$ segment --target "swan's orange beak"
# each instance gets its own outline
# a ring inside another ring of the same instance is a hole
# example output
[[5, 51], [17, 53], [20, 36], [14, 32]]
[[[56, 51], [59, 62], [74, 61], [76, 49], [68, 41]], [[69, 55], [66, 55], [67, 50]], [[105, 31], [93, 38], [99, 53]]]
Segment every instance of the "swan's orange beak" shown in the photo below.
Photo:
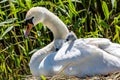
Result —
[[33, 26], [33, 24], [29, 23], [27, 24], [27, 28], [24, 34], [25, 38], [27, 38]]

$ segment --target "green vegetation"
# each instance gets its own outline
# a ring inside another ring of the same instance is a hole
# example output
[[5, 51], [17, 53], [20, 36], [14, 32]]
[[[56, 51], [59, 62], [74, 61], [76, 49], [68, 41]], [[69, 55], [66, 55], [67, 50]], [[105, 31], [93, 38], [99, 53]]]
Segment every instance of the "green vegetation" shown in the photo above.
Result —
[[68, 28], [76, 33], [77, 37], [81, 38], [94, 37], [103, 37], [108, 38], [112, 41], [120, 44], [120, 0], [70, 0], [32, 0], [3, 0], [1, 1], [0, 2], [0, 80], [20, 80], [26, 76], [31, 74], [29, 68], [28, 64], [32, 53], [38, 49], [43, 47], [52, 41], [51, 35], [52, 35], [51, 31], [47, 29], [48, 28], [42, 26], [42, 24], [38, 24], [37, 27], [34, 27], [29, 36], [29, 38], [25, 39], [24, 36], [24, 30], [27, 26], [24, 26], [24, 21], [26, 13], [31, 7], [36, 6], [43, 6], [47, 8], [52, 12], [58, 16], [68, 27]]

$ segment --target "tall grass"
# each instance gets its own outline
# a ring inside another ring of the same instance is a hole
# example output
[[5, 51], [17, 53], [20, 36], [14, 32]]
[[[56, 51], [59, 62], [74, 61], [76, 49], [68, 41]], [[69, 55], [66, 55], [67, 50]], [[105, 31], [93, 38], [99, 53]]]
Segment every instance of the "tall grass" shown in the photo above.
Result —
[[74, 31], [79, 38], [98, 37], [103, 37], [111, 39], [113, 42], [120, 43], [120, 4], [120, 0], [93, 0], [50, 0], [52, 1], [46, 0], [4, 0], [0, 1], [0, 80], [19, 80], [23, 77], [31, 74], [28, 65], [31, 55], [33, 55], [28, 53], [32, 53], [38, 49], [43, 47], [52, 41], [52, 39], [54, 38], [50, 37], [53, 33], [41, 24], [38, 24], [31, 32], [28, 39], [25, 39], [23, 35], [25, 27], [24, 22], [26, 12], [32, 7], [35, 6], [43, 6], [47, 8], [52, 12], [55, 14], [68, 26], [69, 30], [70, 30]]

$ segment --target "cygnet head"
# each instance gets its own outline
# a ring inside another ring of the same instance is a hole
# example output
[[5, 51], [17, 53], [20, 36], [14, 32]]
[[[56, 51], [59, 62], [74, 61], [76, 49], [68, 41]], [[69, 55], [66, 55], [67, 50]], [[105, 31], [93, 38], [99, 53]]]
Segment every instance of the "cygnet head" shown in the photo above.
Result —
[[64, 40], [62, 39], [57, 39], [55, 40], [54, 41], [54, 45], [55, 51], [57, 51], [61, 48], [64, 43]]
[[72, 31], [69, 33], [68, 34], [66, 37], [65, 42], [69, 41], [72, 42], [70, 41], [75, 41], [77, 38], [74, 32]]
[[33, 26], [37, 25], [39, 22], [43, 22], [45, 18], [45, 15], [44, 15], [46, 11], [48, 11], [46, 8], [42, 7], [34, 7], [32, 8], [27, 12], [25, 20], [27, 22], [25, 22], [27, 26], [27, 29], [24, 35], [25, 35], [26, 38], [30, 32], [30, 30], [31, 30]]
[[74, 32], [70, 31], [72, 32], [68, 33], [68, 35], [67, 35], [65, 40], [61, 39], [55, 39], [54, 42], [54, 47], [57, 52], [61, 47], [62, 47], [65, 42], [71, 42], [77, 39], [77, 38]]

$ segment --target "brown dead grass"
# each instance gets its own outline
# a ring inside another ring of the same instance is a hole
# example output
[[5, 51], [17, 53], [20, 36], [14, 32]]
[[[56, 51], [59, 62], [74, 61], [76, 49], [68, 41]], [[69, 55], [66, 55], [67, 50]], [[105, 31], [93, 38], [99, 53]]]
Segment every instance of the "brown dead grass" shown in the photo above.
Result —
[[[120, 71], [118, 72], [116, 72], [105, 75], [102, 75], [90, 77], [80, 78], [72, 76], [58, 75], [56, 75], [52, 77], [47, 77], [46, 80], [120, 80]], [[22, 80], [40, 80], [36, 78], [30, 75], [31, 76], [28, 76]]]

